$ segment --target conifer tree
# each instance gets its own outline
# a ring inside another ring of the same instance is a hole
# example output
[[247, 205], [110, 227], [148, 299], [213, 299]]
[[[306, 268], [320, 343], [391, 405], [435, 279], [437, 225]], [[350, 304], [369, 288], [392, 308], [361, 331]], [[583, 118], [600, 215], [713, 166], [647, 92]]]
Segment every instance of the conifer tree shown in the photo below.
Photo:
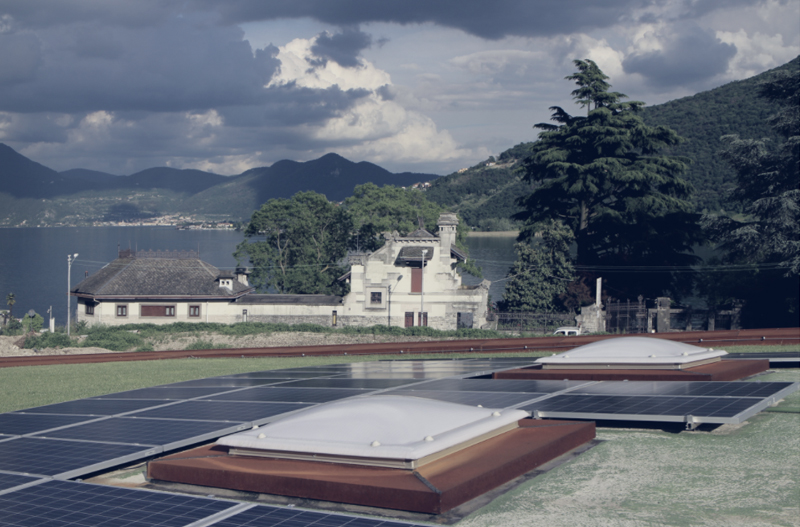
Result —
[[681, 138], [668, 127], [646, 125], [639, 114], [644, 103], [636, 101], [623, 102], [624, 94], [609, 91], [608, 78], [592, 60], [575, 60], [577, 72], [565, 78], [575, 81], [578, 87], [572, 94], [578, 105], [587, 108], [587, 116], [572, 116], [559, 106], [551, 107], [553, 124], [543, 122], [534, 126], [541, 131], [523, 165], [523, 178], [532, 185], [532, 192], [518, 202], [526, 209], [516, 216], [527, 223], [520, 236], [521, 241], [530, 240], [536, 232], [535, 225], [548, 220], [560, 220], [574, 233], [577, 250], [576, 268], [583, 273], [626, 270], [625, 279], [615, 281], [617, 295], [635, 298], [638, 294], [653, 297], [671, 289], [677, 297], [679, 284], [674, 274], [631, 273], [657, 267], [668, 270], [670, 266], [687, 266], [697, 261], [690, 248], [699, 240], [698, 216], [694, 215], [688, 198], [693, 188], [679, 176], [685, 170], [687, 160], [660, 154], [661, 150], [680, 144]]

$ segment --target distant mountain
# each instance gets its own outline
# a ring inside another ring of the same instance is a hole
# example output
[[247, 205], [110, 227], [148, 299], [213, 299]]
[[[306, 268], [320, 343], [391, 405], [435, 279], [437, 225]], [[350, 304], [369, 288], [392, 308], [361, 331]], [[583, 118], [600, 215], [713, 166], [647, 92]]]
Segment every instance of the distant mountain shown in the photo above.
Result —
[[31, 160], [0, 142], [0, 221], [0, 225], [21, 225], [84, 224], [97, 221], [139, 220], [163, 214], [192, 214], [202, 217], [212, 216], [219, 220], [245, 220], [262, 203], [272, 198], [290, 197], [299, 191], [311, 190], [324, 194], [332, 201], [340, 201], [351, 195], [354, 187], [367, 182], [383, 185], [409, 186], [413, 183], [435, 179], [438, 175], [408, 173], [394, 174], [377, 165], [365, 162], [355, 163], [333, 153], [308, 162], [280, 161], [269, 167], [255, 168], [237, 176], [223, 176], [197, 170], [182, 170], [165, 167], [147, 169], [129, 176], [116, 176], [102, 172], [83, 169], [73, 169], [59, 173]]
[[[718, 154], [722, 146], [720, 136], [736, 133], [744, 138], [774, 138], [774, 133], [766, 121], [768, 116], [776, 112], [778, 107], [758, 96], [758, 85], [780, 70], [800, 68], [800, 56], [782, 66], [745, 80], [733, 82], [711, 90], [658, 105], [643, 108], [643, 119], [650, 125], [664, 125], [674, 129], [688, 141], [668, 153], [688, 157], [692, 162], [683, 177], [697, 189], [692, 199], [699, 211], [713, 211], [732, 206], [725, 202], [725, 193], [735, 184], [735, 174]], [[466, 169], [437, 179], [428, 192], [429, 198], [460, 213], [467, 223], [483, 230], [503, 230], [516, 226], [508, 217], [521, 209], [515, 204], [516, 199], [530, 192], [530, 188], [519, 179], [518, 164], [526, 156], [532, 142], [520, 144], [500, 154], [496, 160], [492, 158]]]

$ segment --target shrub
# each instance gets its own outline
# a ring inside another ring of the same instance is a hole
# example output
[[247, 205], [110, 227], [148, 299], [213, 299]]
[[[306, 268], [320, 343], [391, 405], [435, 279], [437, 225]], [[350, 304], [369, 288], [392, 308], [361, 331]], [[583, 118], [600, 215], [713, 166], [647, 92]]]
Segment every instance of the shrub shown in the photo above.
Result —
[[101, 327], [97, 329], [92, 328], [88, 333], [87, 337], [81, 344], [82, 347], [97, 347], [117, 351], [125, 351], [136, 348], [144, 345], [144, 340], [141, 335], [128, 331]]
[[64, 333], [51, 333], [47, 332], [29, 336], [25, 340], [22, 347], [26, 349], [60, 348], [65, 347], [71, 347], [74, 345], [72, 340]]
[[3, 335], [11, 336], [15, 336], [23, 334], [24, 330], [23, 326], [20, 321], [12, 317], [8, 321], [2, 331]]
[[222, 344], [216, 344], [209, 340], [203, 340], [199, 339], [185, 346], [184, 350], [197, 350], [216, 349], [229, 348], [229, 346]]
[[26, 314], [23, 318], [21, 323], [23, 327], [25, 333], [33, 332], [37, 332], [42, 329], [44, 321], [43, 317], [38, 314], [34, 314], [32, 318]]

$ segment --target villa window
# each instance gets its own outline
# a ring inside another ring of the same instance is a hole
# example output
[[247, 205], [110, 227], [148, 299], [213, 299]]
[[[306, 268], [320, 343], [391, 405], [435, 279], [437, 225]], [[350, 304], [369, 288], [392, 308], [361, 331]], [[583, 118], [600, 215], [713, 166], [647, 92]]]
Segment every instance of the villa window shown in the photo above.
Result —
[[126, 305], [116, 305], [116, 316], [119, 317], [127, 317], [128, 315], [128, 306]]
[[189, 308], [189, 317], [200, 317], [201, 313], [201, 309], [199, 305], [190, 305]]
[[175, 317], [175, 306], [155, 305], [142, 305], [141, 308], [141, 317]]
[[382, 302], [382, 293], [380, 292], [371, 292], [370, 295], [370, 303], [373, 304], [381, 304]]
[[85, 306], [85, 314], [88, 315], [92, 315], [94, 314], [95, 304], [93, 303], [86, 303]]

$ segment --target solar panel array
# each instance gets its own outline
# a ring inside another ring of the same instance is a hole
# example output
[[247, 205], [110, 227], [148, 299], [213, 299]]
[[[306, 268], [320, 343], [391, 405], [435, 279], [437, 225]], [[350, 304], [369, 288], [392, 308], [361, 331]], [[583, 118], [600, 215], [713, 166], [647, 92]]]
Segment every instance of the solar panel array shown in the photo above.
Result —
[[357, 396], [406, 395], [485, 407], [522, 408], [540, 417], [724, 423], [742, 421], [798, 387], [797, 383], [715, 382], [627, 382], [499, 380], [484, 377], [495, 371], [532, 364], [533, 358], [383, 361], [256, 372], [194, 380], [0, 414], [0, 526], [130, 525], [135, 526], [263, 526], [398, 527], [407, 523], [301, 510], [296, 508], [246, 504], [211, 498], [200, 498], [136, 489], [113, 488], [68, 480], [148, 458], [262, 424], [311, 406]]

